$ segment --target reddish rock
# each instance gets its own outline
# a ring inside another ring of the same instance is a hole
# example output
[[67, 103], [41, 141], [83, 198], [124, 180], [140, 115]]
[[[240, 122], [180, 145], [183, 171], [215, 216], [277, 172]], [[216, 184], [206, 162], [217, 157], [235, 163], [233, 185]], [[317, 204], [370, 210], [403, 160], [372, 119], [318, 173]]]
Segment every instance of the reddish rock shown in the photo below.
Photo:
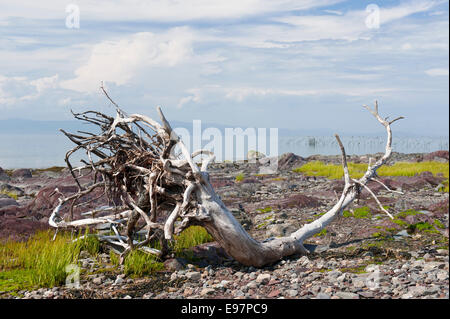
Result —
[[234, 182], [229, 179], [225, 179], [221, 178], [223, 179], [211, 179], [211, 183], [214, 189], [217, 189], [223, 187], [229, 186], [233, 186], [234, 184]]
[[220, 264], [226, 259], [230, 259], [230, 258], [222, 247], [216, 242], [206, 243], [192, 248], [193, 253], [195, 258], [204, 261], [209, 264]]
[[21, 240], [26, 240], [30, 236], [40, 230], [50, 229], [49, 228], [48, 224], [43, 223], [39, 222], [34, 219], [19, 218], [15, 216], [3, 216], [0, 220], [0, 239]]
[[9, 206], [8, 206], [0, 208], [0, 217], [3, 216], [15, 216], [19, 213], [21, 212], [21, 207], [20, 207], [16, 205], [11, 205]]
[[292, 208], [316, 207], [321, 206], [320, 202], [317, 198], [300, 194], [296, 194], [287, 198], [281, 199], [272, 205], [274, 206], [278, 206], [279, 209]]
[[305, 159], [300, 156], [296, 155], [292, 153], [286, 153], [282, 155], [281, 155], [278, 161], [278, 168], [281, 170], [293, 169], [302, 165], [306, 162]]
[[423, 159], [425, 161], [432, 161], [438, 158], [444, 159], [448, 161], [449, 159], [449, 151], [445, 150], [439, 150], [425, 155]]
[[431, 211], [432, 212], [436, 215], [441, 215], [448, 214], [449, 212], [449, 201], [446, 199], [442, 201], [433, 205], [429, 206], [427, 210]]
[[273, 289], [267, 296], [269, 298], [274, 298], [280, 295], [281, 293], [281, 291], [277, 289]]
[[5, 198], [0, 198], [0, 208], [1, 208], [13, 205], [16, 206], [18, 206], [18, 204], [13, 198], [7, 197]]

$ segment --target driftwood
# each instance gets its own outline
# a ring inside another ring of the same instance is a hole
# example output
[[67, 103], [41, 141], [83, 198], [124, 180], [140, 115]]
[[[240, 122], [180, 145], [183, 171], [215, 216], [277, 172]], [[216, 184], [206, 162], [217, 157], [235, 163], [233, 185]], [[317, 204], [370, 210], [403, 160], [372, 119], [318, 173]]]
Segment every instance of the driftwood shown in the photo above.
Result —
[[[77, 193], [68, 197], [61, 196], [49, 220], [49, 224], [58, 229], [110, 223], [115, 235], [99, 236], [100, 240], [123, 247], [122, 259], [134, 248], [162, 257], [169, 253], [168, 242], [173, 239], [173, 235], [192, 225], [202, 225], [229, 255], [243, 264], [259, 267], [276, 261], [288, 255], [309, 253], [304, 247], [303, 242], [323, 229], [343, 213], [344, 209], [357, 198], [362, 188], [366, 189], [376, 200], [382, 210], [392, 218], [366, 184], [371, 180], [378, 182], [376, 173], [378, 168], [387, 162], [392, 150], [391, 145], [392, 139], [391, 124], [403, 117], [389, 121], [380, 117], [377, 102], [374, 109], [365, 106], [387, 131], [387, 140], [385, 154], [375, 162], [371, 160], [364, 176], [357, 180], [350, 178], [347, 165], [345, 151], [338, 134], [336, 138], [341, 150], [345, 185], [342, 193], [333, 207], [318, 219], [303, 226], [289, 236], [258, 241], [252, 238], [234, 217], [216, 194], [209, 180], [208, 165], [214, 161], [214, 154], [205, 150], [198, 150], [191, 154], [172, 128], [159, 107], [158, 112], [161, 124], [146, 116], [137, 114], [128, 115], [117, 106], [104, 91], [106, 95], [116, 107], [117, 114], [115, 118], [93, 111], [75, 114], [75, 118], [96, 125], [100, 130], [99, 134], [83, 132], [74, 134], [62, 131], [76, 146], [66, 154], [67, 165], [76, 181], [79, 189]], [[61, 207], [71, 201], [72, 207], [95, 189], [101, 189], [113, 205], [99, 208], [83, 214], [90, 217], [77, 220], [64, 221], [59, 214]], [[73, 168], [69, 159], [74, 152], [82, 149], [86, 151], [88, 160], [82, 161], [84, 166]], [[85, 188], [79, 181], [82, 172], [88, 172], [95, 175], [94, 183]], [[161, 249], [148, 248], [148, 244], [153, 240], [159, 240]], [[203, 154], [207, 156], [199, 166], [196, 162], [196, 157]], [[139, 241], [135, 234], [144, 232], [146, 236]], [[182, 153], [175, 154], [175, 147]]]

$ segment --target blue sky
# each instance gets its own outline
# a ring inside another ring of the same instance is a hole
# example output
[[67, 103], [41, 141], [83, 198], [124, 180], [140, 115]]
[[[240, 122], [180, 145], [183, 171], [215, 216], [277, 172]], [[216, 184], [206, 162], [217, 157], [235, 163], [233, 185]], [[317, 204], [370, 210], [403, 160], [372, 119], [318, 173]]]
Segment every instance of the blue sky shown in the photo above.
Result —
[[[338, 132], [374, 133], [381, 128], [361, 106], [378, 99], [382, 115], [405, 116], [406, 120], [396, 123], [396, 129], [418, 135], [448, 135], [449, 95], [449, 18], [448, 1], [415, 1], [265, 0], [217, 0], [91, 1], [10, 1], [0, 0], [0, 120], [15, 118], [42, 120], [65, 120], [71, 118], [70, 109], [80, 111], [92, 108], [109, 113], [113, 110], [98, 89], [103, 80], [111, 96], [127, 111], [156, 117], [155, 106], [160, 104], [170, 120], [189, 122], [194, 119], [231, 126], [301, 129], [334, 128]], [[73, 3], [79, 8], [80, 28], [68, 28], [66, 7]], [[366, 24], [373, 11], [365, 10], [370, 3], [379, 7], [379, 29]]]

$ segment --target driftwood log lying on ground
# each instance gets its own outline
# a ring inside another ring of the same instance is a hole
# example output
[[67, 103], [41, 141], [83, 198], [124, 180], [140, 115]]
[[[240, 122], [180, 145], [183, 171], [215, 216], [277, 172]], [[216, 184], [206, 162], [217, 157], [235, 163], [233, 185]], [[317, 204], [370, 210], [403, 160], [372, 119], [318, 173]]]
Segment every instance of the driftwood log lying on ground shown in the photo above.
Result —
[[[49, 220], [49, 224], [57, 229], [89, 226], [109, 222], [114, 235], [99, 236], [99, 239], [124, 248], [121, 260], [134, 248], [162, 257], [169, 253], [168, 242], [173, 239], [173, 235], [192, 225], [202, 225], [231, 257], [245, 265], [260, 267], [290, 255], [307, 253], [303, 242], [323, 229], [340, 215], [346, 207], [356, 199], [363, 187], [373, 196], [382, 210], [392, 218], [366, 185], [371, 180], [377, 181], [376, 170], [387, 162], [392, 150], [391, 145], [392, 139], [391, 124], [403, 117], [389, 121], [380, 117], [377, 102], [374, 109], [365, 106], [384, 127], [387, 133], [386, 149], [384, 155], [376, 161], [371, 160], [364, 176], [357, 180], [349, 176], [345, 151], [338, 134], [336, 138], [341, 149], [345, 185], [341, 195], [334, 206], [317, 220], [303, 226], [289, 236], [256, 241], [244, 229], [216, 194], [209, 180], [208, 166], [214, 159], [214, 154], [206, 150], [198, 150], [191, 154], [172, 128], [158, 106], [161, 124], [146, 116], [137, 114], [128, 115], [110, 99], [116, 107], [117, 114], [115, 118], [93, 111], [73, 115], [78, 119], [98, 126], [100, 133], [79, 132], [75, 134], [62, 131], [76, 146], [66, 154], [66, 162], [79, 188], [78, 192], [66, 198], [62, 195]], [[70, 202], [71, 212], [76, 205], [83, 205], [83, 197], [97, 189], [103, 189], [102, 196], [108, 196], [110, 205], [84, 213], [85, 219], [64, 221], [59, 213], [62, 206]], [[70, 162], [70, 155], [79, 150], [86, 150], [87, 160], [82, 161], [84, 166], [73, 168]], [[82, 185], [79, 181], [81, 174], [94, 174], [94, 182], [88, 186]], [[148, 244], [154, 240], [159, 240], [161, 249], [149, 248]], [[196, 162], [198, 155], [206, 155], [199, 166]], [[136, 234], [144, 231], [145, 235], [140, 241]]]

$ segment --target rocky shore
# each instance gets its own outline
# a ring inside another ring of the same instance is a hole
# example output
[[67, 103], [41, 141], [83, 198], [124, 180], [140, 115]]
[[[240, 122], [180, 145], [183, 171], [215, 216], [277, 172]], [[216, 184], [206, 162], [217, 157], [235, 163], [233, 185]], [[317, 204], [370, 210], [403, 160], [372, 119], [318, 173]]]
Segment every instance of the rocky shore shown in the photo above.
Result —
[[[394, 298], [449, 298], [448, 238], [449, 234], [448, 207], [448, 193], [439, 191], [445, 178], [426, 172], [412, 177], [381, 177], [383, 183], [403, 194], [389, 192], [382, 186], [374, 182], [369, 185], [380, 200], [400, 222], [394, 222], [385, 215], [367, 192], [363, 190], [359, 202], [352, 204], [348, 214], [331, 224], [324, 233], [319, 234], [308, 241], [309, 256], [292, 256], [260, 269], [244, 266], [230, 259], [216, 243], [209, 243], [193, 248], [193, 260], [178, 258], [165, 260], [165, 270], [143, 278], [128, 278], [122, 274], [120, 267], [113, 269], [107, 253], [94, 257], [83, 251], [80, 262], [88, 275], [82, 276], [79, 289], [60, 287], [19, 292], [14, 296], [0, 293], [2, 298], [109, 298], [321, 298], [325, 299]], [[258, 240], [287, 235], [302, 225], [315, 219], [333, 205], [343, 186], [343, 182], [322, 177], [309, 177], [292, 170], [312, 160], [340, 164], [340, 156], [313, 156], [305, 158], [292, 154], [282, 154], [279, 159], [279, 171], [275, 174], [259, 174], [259, 165], [251, 163], [217, 163], [211, 166], [211, 181], [218, 194], [251, 235]], [[27, 169], [5, 171], [0, 168], [0, 239], [24, 240], [37, 230], [48, 228], [48, 218], [59, 197], [53, 192], [56, 186], [65, 195], [77, 191], [72, 177], [66, 169], [31, 170]], [[390, 164], [400, 161], [417, 162], [429, 160], [449, 162], [449, 151], [439, 151], [428, 154], [392, 154]], [[82, 211], [105, 204], [104, 199], [93, 193], [90, 205], [72, 210], [75, 219]], [[368, 162], [368, 156], [348, 156], [351, 162]], [[360, 216], [356, 213], [359, 207], [366, 207], [368, 213]], [[425, 232], [418, 228], [419, 225], [433, 225]], [[67, 206], [63, 214], [71, 214]]]

